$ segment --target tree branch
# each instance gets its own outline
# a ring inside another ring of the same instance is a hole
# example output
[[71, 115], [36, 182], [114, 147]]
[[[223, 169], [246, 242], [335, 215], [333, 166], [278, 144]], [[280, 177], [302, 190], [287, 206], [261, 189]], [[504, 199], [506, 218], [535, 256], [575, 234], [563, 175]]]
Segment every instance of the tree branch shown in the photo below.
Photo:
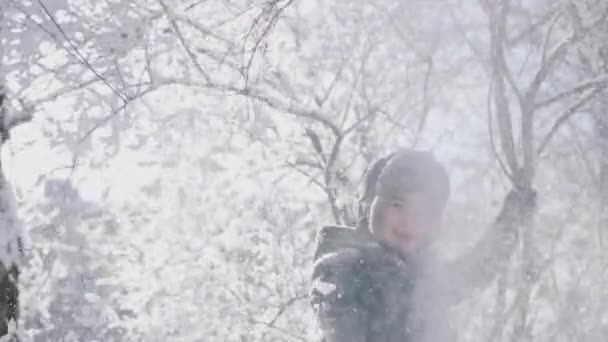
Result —
[[[250, 55], [247, 62], [245, 69], [245, 88], [248, 88], [249, 80], [249, 75], [250, 69], [253, 63], [254, 58], [262, 42], [268, 35], [278, 20], [283, 11], [288, 7], [289, 7], [294, 0], [287, 0], [285, 5], [283, 7], [279, 7], [279, 3], [283, 0], [272, 0], [257, 18], [252, 26], [252, 30], [259, 23], [267, 12], [272, 12], [275, 7], [279, 8], [270, 16], [270, 18], [264, 28], [263, 28], [261, 36], [255, 41], [254, 46]], [[249, 33], [244, 40], [243, 47], [243, 52], [245, 49], [245, 45], [250, 35]]]
[[599, 77], [584, 81], [575, 86], [560, 93], [543, 100], [536, 103], [534, 107], [535, 109], [539, 109], [550, 105], [565, 98], [582, 92], [590, 88], [598, 86], [599, 87], [606, 87], [608, 84], [608, 75], [604, 75]]
[[508, 5], [505, 1], [501, 1], [502, 5], [499, 12], [496, 5], [488, 4], [488, 11], [491, 36], [493, 72], [494, 92], [494, 101], [496, 108], [503, 153], [505, 154], [510, 171], [509, 173], [513, 175], [517, 173], [519, 168], [516, 155], [510, 111], [504, 82], [505, 76], [504, 48], [506, 19], [508, 11]]
[[98, 78], [117, 96], [125, 103], [128, 99], [121, 93], [106, 79], [90, 64], [86, 57], [84, 57], [80, 51], [68, 36], [61, 25], [57, 22], [46, 6], [43, 4], [41, 0], [36, 0], [41, 7], [49, 19], [59, 31], [63, 37], [73, 50], [73, 51], [84, 65]]
[[490, 87], [488, 93], [487, 103], [488, 111], [488, 128], [490, 144], [492, 152], [500, 167], [504, 174], [513, 182], [514, 182], [513, 176], [510, 172], [507, 167], [504, 163], [498, 152], [494, 139], [493, 126], [493, 117], [492, 102], [493, 82], [491, 82]]
[[304, 129], [306, 135], [309, 139], [313, 147], [313, 148], [320, 157], [323, 162], [325, 162], [326, 161], [325, 156], [319, 135], [318, 135], [312, 128], [308, 127]]
[[341, 134], [336, 137], [333, 145], [331, 153], [325, 166], [325, 177], [326, 190], [332, 211], [336, 224], [341, 224], [341, 217], [339, 209], [337, 205], [336, 190], [335, 184], [332, 180], [331, 174], [332, 170], [337, 158], [344, 136]]
[[557, 132], [562, 124], [565, 122], [573, 115], [584, 105], [605, 88], [605, 87], [594, 89], [587, 94], [583, 96], [562, 114], [558, 118], [554, 123], [549, 131], [542, 140], [541, 144], [537, 151], [537, 155], [541, 155], [553, 137]]
[[541, 27], [553, 18], [554, 14], [549, 12], [545, 14], [539, 19], [523, 30], [512, 37], [507, 39], [507, 44], [510, 46], [516, 45], [521, 41], [526, 38], [535, 31]]
[[166, 5], [163, 0], [158, 0], [158, 2], [161, 6], [170, 23], [174, 29], [177, 36], [182, 46], [186, 52], [191, 61], [195, 67], [203, 77], [207, 83], [211, 82], [209, 75], [205, 72], [187, 43], [186, 42], [184, 37], [172, 14]]
[[288, 300], [280, 305], [279, 304], [279, 309], [275, 316], [267, 323], [273, 326], [276, 322], [285, 311], [292, 305], [296, 302], [302, 300], [306, 299], [310, 296], [306, 295], [299, 295]]
[[434, 65], [432, 57], [429, 57], [427, 63], [428, 66], [424, 76], [423, 89], [423, 100], [421, 116], [417, 129], [413, 144], [413, 146], [416, 146], [425, 127], [429, 114], [431, 108], [429, 92], [430, 81], [433, 70]]
[[320, 98], [316, 96], [315, 95], [315, 100], [316, 104], [320, 107], [323, 107], [324, 103], [328, 100], [332, 93], [338, 80], [341, 78], [345, 65], [347, 65], [347, 61], [343, 60], [340, 64], [328, 88], [324, 91], [323, 92], [323, 96]]
[[541, 61], [545, 61], [549, 42], [550, 40], [553, 29], [558, 20], [561, 15], [561, 11], [555, 11], [551, 16], [549, 24], [546, 32], [543, 38], [542, 44], [541, 47]]

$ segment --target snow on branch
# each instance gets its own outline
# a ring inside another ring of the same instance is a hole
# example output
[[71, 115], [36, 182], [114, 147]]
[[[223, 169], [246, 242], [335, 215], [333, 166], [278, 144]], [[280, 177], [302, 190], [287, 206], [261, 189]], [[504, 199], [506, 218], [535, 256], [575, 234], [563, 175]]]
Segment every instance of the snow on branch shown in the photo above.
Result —
[[58, 30], [67, 43], [68, 43], [72, 50], [68, 50], [69, 53], [73, 55], [100, 80], [119, 98], [125, 102], [127, 101], [127, 98], [117, 89], [102, 75], [92, 66], [88, 59], [84, 56], [80, 50], [74, 43], [67, 34], [61, 25], [57, 21], [51, 12], [45, 4], [40, 0], [38, 0], [38, 3], [48, 18]]
[[568, 89], [548, 98], [538, 102], [535, 104], [535, 108], [538, 109], [548, 106], [569, 96], [584, 92], [590, 88], [597, 87], [606, 87], [608, 84], [608, 75], [602, 75], [602, 76], [587, 80], [583, 81], [569, 89]]
[[7, 93], [4, 87], [0, 85], [0, 144], [5, 143], [10, 137], [10, 131], [21, 124], [28, 122], [32, 119], [33, 111], [29, 108], [21, 101], [22, 109], [20, 110], [11, 110], [11, 108], [8, 104], [8, 98]]
[[199, 63], [190, 46], [186, 41], [177, 23], [168, 7], [163, 0], [158, 0], [158, 2], [161, 6], [166, 16], [174, 30], [182, 46], [186, 52], [189, 58], [197, 70], [208, 83], [210, 83], [210, 76], [204, 70], [200, 63]]
[[542, 140], [537, 152], [538, 156], [542, 153], [553, 137], [561, 126], [563, 124], [571, 117], [578, 112], [578, 110], [606, 87], [596, 88], [590, 91], [586, 94], [582, 96], [578, 100], [556, 119], [550, 130], [545, 136]]

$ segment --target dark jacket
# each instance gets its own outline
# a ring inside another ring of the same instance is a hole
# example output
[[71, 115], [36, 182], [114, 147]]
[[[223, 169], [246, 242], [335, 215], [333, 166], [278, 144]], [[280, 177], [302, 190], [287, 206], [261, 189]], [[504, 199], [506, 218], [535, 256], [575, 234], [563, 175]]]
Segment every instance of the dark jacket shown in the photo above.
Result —
[[317, 239], [311, 296], [312, 305], [319, 322], [325, 342], [401, 342], [416, 341], [415, 337], [421, 328], [416, 322], [412, 308], [412, 294], [416, 272], [413, 266], [393, 252], [376, 242], [368, 233], [345, 227], [330, 227], [322, 228]]

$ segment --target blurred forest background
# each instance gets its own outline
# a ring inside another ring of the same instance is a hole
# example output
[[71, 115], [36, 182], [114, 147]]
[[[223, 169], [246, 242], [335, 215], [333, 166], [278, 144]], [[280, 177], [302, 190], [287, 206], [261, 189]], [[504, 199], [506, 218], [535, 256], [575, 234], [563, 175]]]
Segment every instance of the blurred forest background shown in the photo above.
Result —
[[[307, 297], [315, 232], [326, 223], [351, 224], [353, 201], [364, 170], [371, 162], [400, 146], [432, 150], [449, 168], [452, 179], [452, 196], [437, 249], [447, 260], [466, 250], [486, 231], [508, 191], [515, 187], [537, 189], [539, 202], [532, 221], [521, 225], [518, 245], [493, 285], [450, 311], [461, 341], [608, 341], [608, 250], [608, 28], [608, 3], [604, 0], [369, 0], [0, 0], [1, 161], [0, 194], [0, 307], [2, 341], [14, 341], [17, 329], [22, 341], [314, 341], [318, 334]], [[19, 325], [15, 323], [14, 288], [19, 287]]]

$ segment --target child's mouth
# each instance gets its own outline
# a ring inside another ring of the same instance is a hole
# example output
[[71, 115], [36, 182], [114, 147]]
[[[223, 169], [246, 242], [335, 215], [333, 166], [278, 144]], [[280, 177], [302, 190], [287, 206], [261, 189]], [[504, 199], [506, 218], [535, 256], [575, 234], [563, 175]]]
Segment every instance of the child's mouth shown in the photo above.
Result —
[[395, 230], [394, 233], [397, 238], [401, 241], [406, 242], [410, 242], [413, 238], [411, 234], [410, 233], [399, 230]]

